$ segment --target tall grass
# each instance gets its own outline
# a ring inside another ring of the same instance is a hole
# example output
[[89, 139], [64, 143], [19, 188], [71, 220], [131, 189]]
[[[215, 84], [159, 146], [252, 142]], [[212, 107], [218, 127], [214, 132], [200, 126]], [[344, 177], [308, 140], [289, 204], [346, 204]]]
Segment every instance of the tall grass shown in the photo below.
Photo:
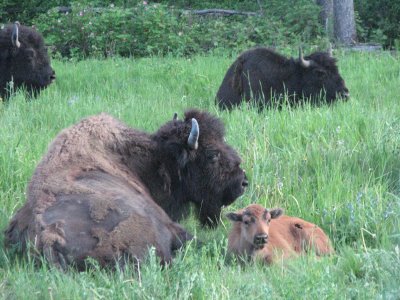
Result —
[[400, 292], [400, 99], [400, 59], [386, 53], [374, 54], [339, 53], [339, 67], [352, 96], [350, 100], [330, 106], [292, 108], [258, 111], [244, 106], [231, 112], [219, 111], [214, 103], [214, 95], [233, 58], [220, 56], [200, 56], [189, 59], [166, 58], [91, 60], [74, 63], [55, 61], [53, 65], [57, 73], [57, 82], [45, 91], [35, 101], [26, 101], [21, 92], [0, 107], [0, 227], [5, 228], [10, 218], [25, 201], [25, 189], [33, 171], [51, 141], [59, 131], [86, 116], [105, 111], [134, 127], [152, 132], [178, 112], [180, 117], [189, 106], [208, 110], [222, 118], [227, 128], [227, 139], [241, 154], [250, 182], [247, 192], [225, 211], [231, 211], [255, 201], [269, 207], [281, 206], [290, 215], [296, 215], [321, 226], [330, 236], [337, 252], [336, 256], [319, 259], [309, 256], [268, 267], [252, 264], [244, 266], [225, 258], [229, 222], [221, 215], [222, 223], [215, 231], [201, 228], [192, 217], [182, 223], [205, 243], [202, 249], [190, 244], [179, 252], [171, 267], [161, 269], [153, 252], [137, 273], [133, 268], [112, 272], [94, 267], [86, 272], [71, 271], [62, 273], [45, 265], [35, 266], [29, 257], [19, 257], [0, 249], [0, 297], [10, 299], [68, 299], [79, 298], [102, 299], [149, 299], [237, 299], [247, 297], [253, 299], [270, 297], [276, 299], [376, 299], [398, 299]]

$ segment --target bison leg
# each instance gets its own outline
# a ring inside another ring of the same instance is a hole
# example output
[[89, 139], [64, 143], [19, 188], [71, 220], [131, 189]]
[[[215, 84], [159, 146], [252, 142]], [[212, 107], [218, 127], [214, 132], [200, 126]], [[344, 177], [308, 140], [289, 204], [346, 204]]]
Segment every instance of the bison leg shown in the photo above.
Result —
[[63, 228], [62, 229], [63, 222], [56, 222], [46, 226], [40, 235], [40, 245], [42, 249], [43, 254], [45, 258], [49, 263], [62, 270], [65, 271], [67, 267], [68, 261], [62, 250], [65, 246], [66, 243], [65, 238], [65, 234]]

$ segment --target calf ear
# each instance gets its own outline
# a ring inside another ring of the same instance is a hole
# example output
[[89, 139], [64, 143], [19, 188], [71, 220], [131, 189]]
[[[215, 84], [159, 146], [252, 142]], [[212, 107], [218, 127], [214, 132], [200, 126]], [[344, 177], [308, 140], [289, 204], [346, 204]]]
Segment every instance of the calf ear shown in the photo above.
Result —
[[243, 218], [242, 220], [242, 216], [241, 214], [233, 213], [229, 213], [225, 215], [227, 216], [226, 217], [230, 220], [234, 222], [242, 222]]
[[283, 209], [281, 208], [277, 208], [270, 210], [271, 219], [274, 219], [280, 217], [283, 213]]

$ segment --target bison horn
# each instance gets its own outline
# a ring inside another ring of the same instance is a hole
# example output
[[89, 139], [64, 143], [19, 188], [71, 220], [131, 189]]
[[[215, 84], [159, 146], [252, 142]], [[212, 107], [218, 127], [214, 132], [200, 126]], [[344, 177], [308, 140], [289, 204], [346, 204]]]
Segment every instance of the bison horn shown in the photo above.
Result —
[[311, 63], [311, 61], [307, 60], [304, 59], [301, 47], [299, 47], [299, 61], [301, 66], [305, 68], [306, 68], [310, 67]]
[[199, 126], [197, 120], [194, 118], [192, 118], [192, 125], [190, 134], [188, 138], [188, 144], [190, 148], [196, 150], [198, 147], [199, 129]]
[[175, 112], [173, 116], [173, 121], [174, 121], [178, 120], [178, 114]]
[[20, 25], [18, 21], [14, 23], [12, 32], [11, 37], [12, 45], [18, 47], [16, 48], [20, 48], [21, 45], [18, 38], [19, 33], [19, 29], [18, 26]]

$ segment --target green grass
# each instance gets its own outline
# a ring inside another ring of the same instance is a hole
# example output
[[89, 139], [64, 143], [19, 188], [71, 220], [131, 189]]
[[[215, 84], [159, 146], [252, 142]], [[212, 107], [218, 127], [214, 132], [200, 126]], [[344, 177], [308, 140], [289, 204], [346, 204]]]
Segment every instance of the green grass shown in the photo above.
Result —
[[328, 106], [258, 111], [245, 107], [229, 112], [218, 111], [213, 99], [232, 58], [220, 56], [195, 57], [191, 59], [159, 58], [140, 59], [88, 60], [77, 63], [53, 62], [58, 81], [33, 101], [28, 101], [19, 93], [7, 103], [0, 103], [0, 228], [5, 228], [10, 218], [25, 201], [25, 190], [31, 174], [52, 140], [59, 131], [86, 116], [105, 111], [137, 128], [154, 131], [178, 112], [181, 118], [185, 108], [196, 107], [208, 110], [221, 117], [226, 125], [228, 142], [238, 150], [250, 180], [249, 190], [224, 212], [228, 212], [256, 201], [268, 207], [280, 206], [290, 215], [298, 216], [321, 226], [330, 236], [338, 253], [333, 257], [318, 259], [308, 256], [270, 267], [255, 265], [242, 266], [225, 258], [229, 222], [222, 216], [222, 224], [215, 230], [202, 229], [192, 217], [182, 223], [206, 244], [200, 249], [190, 244], [178, 254], [172, 266], [161, 270], [153, 254], [142, 266], [139, 275], [131, 268], [114, 272], [94, 267], [86, 272], [71, 271], [62, 273], [45, 265], [35, 266], [29, 257], [18, 257], [0, 249], [0, 297], [10, 299], [69, 299], [78, 298], [101, 299], [189, 299], [265, 299], [270, 297], [274, 299], [399, 299], [400, 292], [400, 59], [386, 54], [359, 54], [339, 53], [339, 67], [352, 96], [348, 102]]

